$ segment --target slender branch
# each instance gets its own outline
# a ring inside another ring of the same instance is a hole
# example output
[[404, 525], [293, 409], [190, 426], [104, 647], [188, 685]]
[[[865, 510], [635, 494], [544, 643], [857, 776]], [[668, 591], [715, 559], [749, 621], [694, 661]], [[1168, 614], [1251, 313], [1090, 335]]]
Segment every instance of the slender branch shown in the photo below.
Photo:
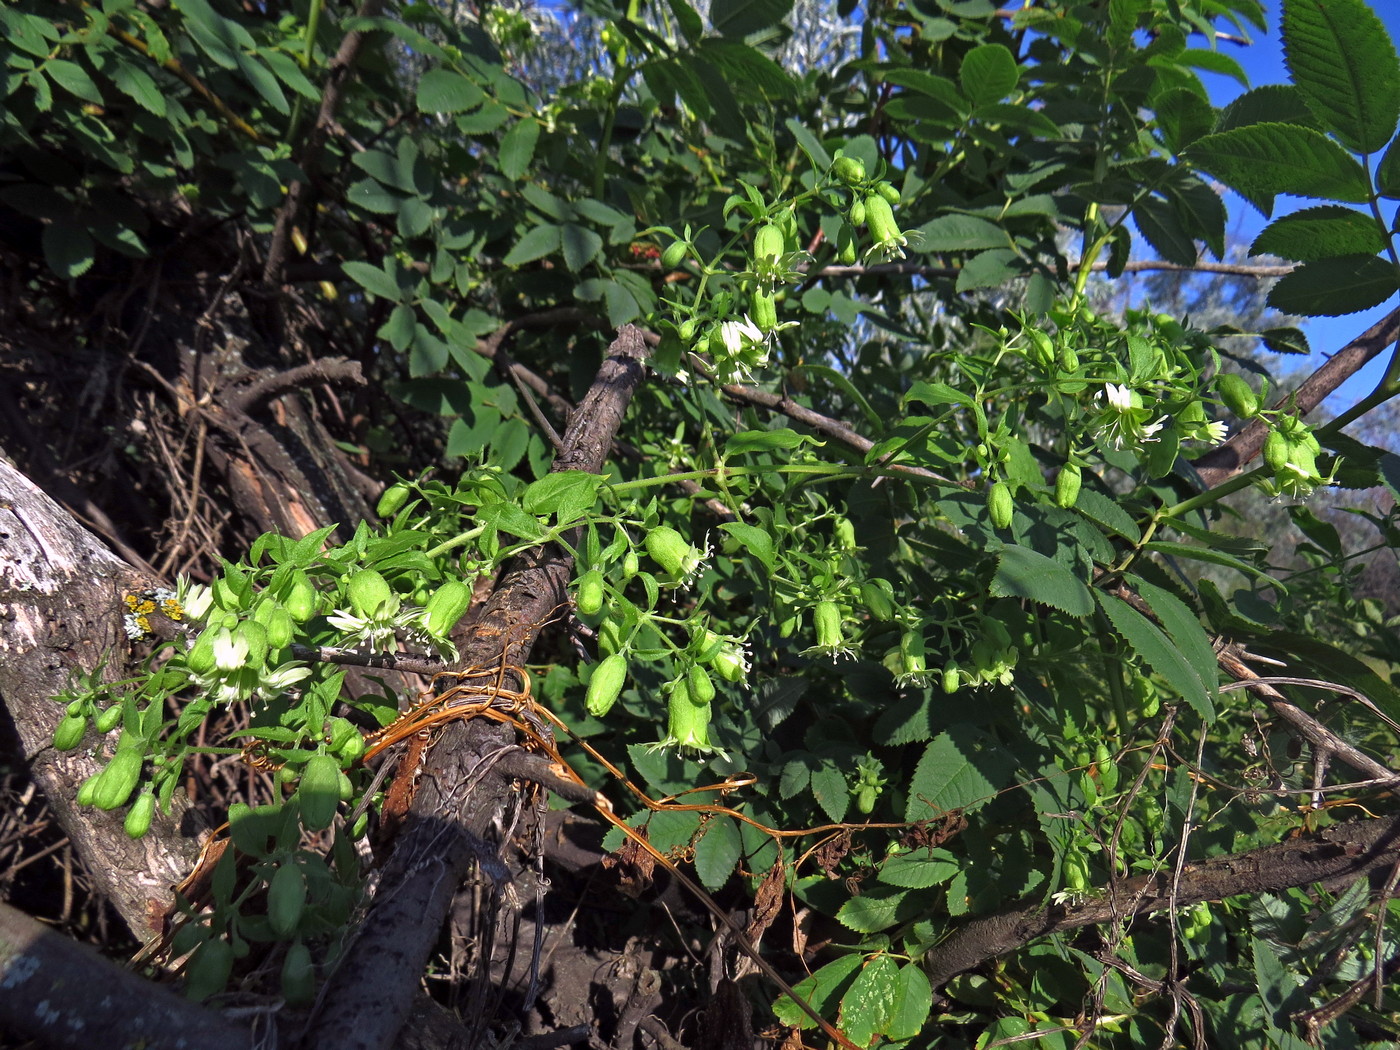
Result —
[[265, 402], [313, 382], [321, 382], [333, 385], [349, 385], [362, 386], [366, 383], [360, 363], [340, 358], [326, 358], [276, 373], [264, 375], [240, 390], [228, 396], [226, 403], [232, 409], [246, 413], [252, 411]]
[[[1400, 335], [1400, 309], [1396, 309], [1354, 339], [1330, 358], [1293, 394], [1276, 402], [1275, 409], [1283, 408], [1292, 402], [1299, 416], [1305, 416], [1364, 365], [1389, 347]], [[1256, 419], [1234, 435], [1222, 445], [1192, 463], [1207, 490], [1216, 488], [1244, 470], [1249, 462], [1259, 455], [1269, 432], [1267, 423]]]
[[[279, 284], [286, 261], [292, 232], [301, 209], [310, 194], [310, 182], [319, 167], [320, 155], [334, 122], [334, 117], [351, 70], [367, 35], [365, 30], [352, 30], [346, 34], [331, 64], [318, 115], [296, 158], [307, 180], [294, 180], [288, 188], [286, 199], [279, 210], [264, 267], [263, 282], [268, 285]], [[360, 18], [375, 17], [383, 7], [383, 0], [365, 0], [355, 15]]]

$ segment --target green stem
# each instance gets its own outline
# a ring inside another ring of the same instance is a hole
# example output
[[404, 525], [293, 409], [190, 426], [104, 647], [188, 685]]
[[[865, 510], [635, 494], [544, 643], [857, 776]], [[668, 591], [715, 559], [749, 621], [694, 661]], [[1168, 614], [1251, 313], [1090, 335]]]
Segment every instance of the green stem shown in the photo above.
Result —
[[624, 66], [616, 71], [613, 87], [609, 97], [602, 131], [596, 155], [592, 191], [592, 196], [596, 199], [602, 199], [605, 184], [608, 156], [614, 131], [616, 118], [622, 94], [632, 73], [632, 67]]

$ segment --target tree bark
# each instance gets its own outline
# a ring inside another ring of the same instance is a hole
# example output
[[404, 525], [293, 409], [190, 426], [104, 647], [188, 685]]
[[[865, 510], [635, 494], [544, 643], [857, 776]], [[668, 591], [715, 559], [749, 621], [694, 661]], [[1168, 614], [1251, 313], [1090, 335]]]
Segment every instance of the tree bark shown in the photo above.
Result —
[[122, 678], [128, 644], [123, 631], [124, 595], [150, 585], [0, 456], [0, 701], [13, 724], [32, 778], [45, 795], [95, 882], [139, 938], [148, 937], [173, 897], [171, 888], [186, 874], [198, 849], [193, 830], [180, 828], [180, 814], [159, 816], [144, 839], [132, 840], [123, 832], [124, 811], [79, 810], [75, 800], [77, 785], [105, 766], [104, 748], [115, 745], [115, 732], [100, 740], [92, 730], [77, 749], [61, 753], [52, 746], [55, 728], [66, 712], [54, 698], [71, 686], [75, 675], [98, 673], [105, 683]]

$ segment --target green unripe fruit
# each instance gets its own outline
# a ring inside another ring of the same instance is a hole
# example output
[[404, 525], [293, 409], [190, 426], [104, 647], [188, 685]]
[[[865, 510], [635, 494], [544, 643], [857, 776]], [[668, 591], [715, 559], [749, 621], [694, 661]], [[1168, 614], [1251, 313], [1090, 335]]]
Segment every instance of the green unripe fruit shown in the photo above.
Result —
[[688, 673], [688, 686], [690, 697], [693, 703], [710, 703], [716, 695], [716, 689], [709, 675], [704, 668], [698, 665], [693, 665]]
[[689, 345], [694, 339], [697, 328], [697, 322], [692, 318], [684, 321], [678, 326], [677, 333], [678, 337], [683, 344]]
[[295, 622], [302, 623], [312, 618], [317, 613], [318, 593], [305, 573], [298, 569], [294, 574], [287, 596], [282, 605]]
[[283, 996], [289, 1005], [296, 1007], [309, 1006], [315, 1000], [315, 973], [309, 948], [300, 940], [289, 946], [281, 973], [281, 988]]
[[680, 746], [709, 751], [708, 727], [712, 716], [710, 703], [692, 703], [686, 679], [680, 679], [674, 683], [668, 701], [668, 741]]
[[664, 269], [673, 270], [681, 265], [686, 258], [688, 246], [684, 241], [677, 240], [668, 246], [661, 255], [661, 264]]
[[1059, 354], [1059, 366], [1062, 372], [1071, 374], [1079, 372], [1080, 360], [1076, 350], [1072, 347], [1066, 345], [1061, 347]]
[[766, 333], [771, 331], [777, 326], [777, 310], [775, 297], [762, 291], [756, 290], [751, 297], [751, 317], [756, 327], [762, 332]]
[[67, 716], [59, 722], [54, 732], [54, 747], [60, 751], [70, 751], [77, 747], [81, 742], [86, 732], [87, 720], [84, 716]]
[[669, 576], [676, 577], [684, 575], [687, 568], [687, 561], [696, 558], [694, 548], [675, 529], [665, 526], [660, 526], [650, 531], [645, 540], [646, 551]]
[[875, 189], [878, 196], [891, 206], [899, 203], [901, 196], [900, 191], [888, 181], [881, 181], [876, 185]]
[[987, 495], [987, 504], [992, 524], [998, 529], [1006, 529], [1011, 525], [1014, 511], [1014, 503], [1009, 485], [1003, 481], [998, 481], [991, 486]]
[[213, 938], [202, 942], [186, 965], [185, 972], [185, 996], [194, 1001], [202, 1001], [224, 990], [231, 972], [234, 960], [233, 948], [228, 942], [218, 938]]
[[187, 665], [192, 672], [199, 675], [207, 675], [215, 669], [215, 659], [213, 642], [217, 629], [213, 627], [207, 627], [198, 637], [185, 658]]
[[640, 566], [639, 558], [635, 551], [629, 550], [622, 560], [622, 573], [624, 579], [629, 580], [639, 572]]
[[1063, 877], [1066, 888], [1072, 891], [1081, 891], [1087, 889], [1089, 885], [1089, 865], [1087, 859], [1078, 851], [1066, 853], [1063, 858]]
[[248, 655], [244, 666], [254, 668], [260, 668], [265, 666], [269, 649], [269, 641], [267, 629], [261, 624], [251, 620], [241, 623], [237, 631], [247, 645]]
[[861, 593], [862, 601], [869, 610], [872, 616], [881, 621], [888, 621], [893, 618], [895, 612], [893, 588], [889, 581], [878, 578], [866, 580], [862, 586]]
[[1279, 431], [1275, 430], [1270, 432], [1266, 439], [1263, 449], [1263, 456], [1266, 464], [1270, 470], [1276, 474], [1286, 466], [1291, 448], [1291, 444], [1286, 436]]
[[780, 227], [773, 223], [767, 223], [759, 228], [755, 235], [754, 246], [754, 258], [758, 261], [774, 262], [784, 253], [786, 245], [786, 239]]
[[154, 794], [150, 792], [145, 792], [140, 795], [132, 805], [124, 821], [124, 831], [130, 838], [137, 839], [141, 838], [150, 827], [154, 816], [156, 801]]
[[859, 227], [865, 224], [867, 213], [866, 206], [863, 200], [857, 198], [852, 203], [847, 213], [847, 217], [852, 227]]
[[595, 717], [601, 717], [607, 714], [619, 697], [627, 677], [627, 659], [622, 653], [614, 653], [603, 660], [595, 667], [589, 682], [586, 697], [586, 707], [589, 713]]
[[879, 794], [879, 788], [869, 784], [863, 784], [858, 787], [855, 800], [857, 811], [864, 815], [869, 815], [873, 810]]
[[736, 684], [744, 680], [748, 669], [742, 649], [737, 644], [732, 646], [725, 646], [716, 654], [711, 663], [711, 667], [720, 678], [728, 682]]
[[839, 262], [844, 265], [854, 265], [858, 257], [858, 248], [854, 227], [848, 223], [843, 223], [838, 233], [837, 252]]
[[604, 581], [600, 571], [595, 569], [585, 573], [579, 580], [575, 604], [578, 613], [584, 616], [593, 616], [598, 614], [603, 607], [604, 591]]
[[900, 236], [900, 230], [894, 218], [890, 202], [877, 193], [868, 196], [865, 201], [866, 215], [866, 224], [874, 240], [881, 243], [893, 240]]
[[386, 488], [379, 500], [376, 507], [376, 515], [381, 518], [387, 518], [393, 515], [405, 505], [411, 493], [410, 487], [406, 483], [400, 482]]
[[961, 675], [956, 661], [950, 661], [944, 668], [941, 675], [941, 687], [944, 695], [951, 695], [957, 692], [961, 683]]
[[429, 599], [425, 607], [424, 621], [429, 633], [438, 638], [446, 638], [471, 605], [472, 597], [472, 589], [465, 583], [458, 580], [449, 580], [441, 585]]
[[1215, 384], [1217, 393], [1228, 410], [1241, 419], [1249, 419], [1258, 414], [1259, 404], [1258, 397], [1244, 378], [1234, 373], [1221, 373], [1216, 377]]
[[1106, 743], [1100, 742], [1097, 747], [1095, 755], [1095, 764], [1099, 773], [1099, 786], [1104, 793], [1108, 794], [1115, 791], [1119, 780], [1119, 770]]
[[840, 156], [834, 160], [831, 171], [834, 177], [848, 186], [855, 186], [864, 182], [867, 175], [864, 163], [858, 158], [847, 156]]
[[273, 932], [282, 938], [290, 937], [296, 930], [301, 920], [307, 896], [307, 888], [304, 876], [299, 866], [289, 860], [279, 866], [270, 880], [267, 896], [267, 908], [269, 923]]
[[123, 715], [123, 705], [119, 703], [114, 704], [98, 713], [94, 724], [99, 733], [108, 733], [120, 723]]
[[347, 582], [347, 596], [352, 607], [360, 616], [373, 617], [391, 599], [392, 591], [386, 580], [378, 571], [371, 569], [362, 569], [353, 573]]
[[99, 776], [97, 784], [91, 803], [103, 810], [114, 810], [125, 804], [139, 781], [144, 758], [142, 750], [136, 747], [120, 748]]
[[1068, 509], [1073, 507], [1077, 502], [1082, 485], [1082, 470], [1079, 465], [1073, 462], [1067, 462], [1062, 468], [1056, 480], [1055, 499], [1058, 506]]
[[79, 805], [86, 806], [94, 805], [102, 773], [100, 772], [87, 778], [80, 786], [75, 799]]
[[813, 613], [814, 624], [816, 631], [816, 646], [825, 649], [834, 649], [840, 647], [843, 641], [841, 611], [835, 602], [823, 601], [817, 604]]

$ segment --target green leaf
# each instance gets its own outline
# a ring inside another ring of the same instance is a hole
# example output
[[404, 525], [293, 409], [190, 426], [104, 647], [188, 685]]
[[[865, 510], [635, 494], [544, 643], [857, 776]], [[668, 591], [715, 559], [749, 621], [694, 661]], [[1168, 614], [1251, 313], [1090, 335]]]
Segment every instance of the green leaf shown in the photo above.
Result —
[[885, 1033], [890, 1040], [897, 1043], [912, 1040], [922, 1032], [932, 1007], [932, 989], [928, 976], [918, 963], [910, 962], [899, 969], [894, 999]]
[[529, 169], [540, 134], [541, 126], [534, 118], [524, 118], [512, 127], [502, 138], [499, 153], [500, 171], [509, 179], [520, 180]]
[[1178, 55], [1176, 61], [1185, 65], [1230, 77], [1238, 82], [1245, 89], [1249, 88], [1248, 77], [1240, 63], [1228, 55], [1218, 51], [1202, 49], [1189, 49]]
[[1216, 119], [1216, 113], [1209, 103], [1194, 91], [1187, 88], [1172, 88], [1157, 99], [1154, 107], [1158, 125], [1165, 143], [1173, 153], [1179, 153], [1193, 142], [1213, 130]]
[[960, 270], [956, 283], [956, 291], [963, 292], [985, 287], [996, 287], [1021, 273], [1020, 268], [1012, 264], [1018, 259], [1014, 250], [1007, 248], [996, 248], [983, 251], [969, 259]]
[[1175, 594], [1138, 577], [1129, 575], [1128, 580], [1148, 606], [1195, 671], [1214, 702], [1218, 697], [1218, 674], [1216, 657], [1209, 637], [1196, 614]]
[[727, 522], [720, 525], [722, 530], [736, 539], [746, 553], [755, 557], [772, 572], [775, 567], [773, 538], [765, 529], [742, 522]]
[[566, 265], [575, 273], [582, 271], [602, 251], [603, 239], [594, 231], [574, 223], [566, 223], [561, 227], [560, 236], [562, 249]]
[[811, 771], [810, 788], [815, 799], [832, 822], [837, 823], [843, 820], [849, 807], [850, 797], [846, 775], [830, 760], [826, 760], [822, 765]]
[[1008, 243], [1008, 233], [995, 223], [977, 217], [958, 214], [950, 214], [937, 217], [917, 229], [917, 240], [911, 238], [911, 246], [922, 252], [940, 252], [967, 251], [991, 248], [1006, 248]]
[[1289, 85], [1277, 84], [1262, 86], [1246, 92], [1221, 111], [1215, 130], [1221, 132], [1257, 123], [1272, 122], [1303, 126], [1322, 130], [1299, 89]]
[[153, 79], [144, 69], [129, 62], [122, 61], [117, 63], [111, 73], [112, 81], [119, 90], [155, 116], [162, 117], [166, 114], [166, 98]]
[[395, 278], [390, 274], [368, 263], [356, 261], [342, 263], [342, 268], [345, 273], [369, 292], [383, 299], [395, 301], [401, 299], [402, 293]]
[[371, 179], [362, 179], [351, 185], [346, 192], [346, 197], [349, 202], [367, 211], [383, 215], [396, 214], [403, 199], [386, 189], [376, 181]]
[[1085, 487], [1080, 493], [1075, 506], [1076, 511], [1109, 531], [1126, 539], [1136, 545], [1141, 542], [1142, 537], [1140, 528], [1129, 513], [1117, 502], [1099, 492]]
[[1196, 262], [1198, 253], [1194, 242], [1189, 234], [1183, 229], [1176, 212], [1167, 202], [1155, 197], [1150, 197], [1141, 201], [1133, 210], [1133, 216], [1141, 233], [1162, 259], [1184, 266], [1191, 266]]
[[1338, 316], [1364, 310], [1384, 302], [1400, 289], [1400, 278], [1394, 265], [1385, 259], [1371, 255], [1349, 255], [1304, 264], [1279, 280], [1268, 295], [1268, 305], [1283, 312], [1307, 316]]
[[305, 764], [298, 785], [296, 796], [298, 800], [303, 824], [310, 830], [316, 831], [328, 828], [333, 821], [339, 805], [339, 782], [341, 774], [338, 762], [332, 756], [319, 754], [311, 757]]
[[1386, 151], [1376, 173], [1376, 185], [1381, 196], [1390, 199], [1400, 199], [1400, 138], [1396, 138]]
[[543, 224], [528, 231], [506, 256], [503, 261], [508, 266], [518, 266], [541, 258], [558, 250], [561, 243], [561, 230], [559, 226], [551, 224]]
[[86, 227], [72, 219], [59, 218], [44, 226], [41, 239], [45, 259], [52, 271], [62, 278], [76, 278], [86, 273], [93, 266], [95, 247], [93, 240]]
[[1192, 162], [1214, 174], [1258, 206], [1266, 215], [1271, 211], [1273, 196], [1282, 193], [1359, 203], [1368, 200], [1369, 184], [1362, 166], [1333, 141], [1317, 131], [1294, 125], [1275, 123], [1261, 123], [1203, 137], [1184, 153]]
[[911, 821], [940, 817], [955, 809], [969, 809], [989, 801], [1009, 780], [1015, 764], [1013, 759], [999, 747], [981, 738], [968, 726], [958, 725], [929, 742], [909, 785], [905, 819]]
[[1276, 353], [1295, 354], [1311, 354], [1311, 349], [1305, 334], [1297, 327], [1276, 327], [1267, 329], [1260, 334], [1266, 348]]
[[996, 103], [1008, 96], [1016, 88], [1019, 78], [1019, 70], [1014, 56], [1008, 48], [1001, 44], [991, 43], [976, 46], [964, 56], [959, 72], [960, 82], [965, 93], [976, 105]]
[[[844, 991], [861, 966], [863, 956], [856, 954], [842, 956], [823, 966], [810, 976], [795, 985], [793, 991], [800, 1000], [809, 1004], [817, 1014], [828, 1014], [835, 998]], [[816, 1022], [787, 995], [782, 995], [773, 1005], [773, 1011], [781, 1023], [803, 1029], [814, 1027]]]
[[1192, 666], [1159, 628], [1125, 601], [1113, 595], [1097, 590], [1095, 596], [1117, 633], [1138, 656], [1167, 681], [1206, 722], [1212, 721], [1215, 715], [1214, 708], [1206, 688]]
[[773, 99], [788, 98], [796, 92], [792, 79], [782, 67], [755, 48], [736, 41], [711, 38], [703, 42], [700, 52], [728, 75], [734, 82], [756, 90], [762, 96]]
[[415, 310], [406, 303], [400, 302], [395, 307], [377, 334], [388, 341], [396, 350], [403, 352], [412, 344], [417, 326]]
[[736, 821], [723, 816], [715, 816], [706, 826], [706, 830], [695, 847], [694, 864], [701, 882], [712, 893], [717, 892], [727, 882], [737, 863], [742, 851], [742, 842]]
[[595, 504], [599, 487], [603, 479], [597, 475], [578, 470], [565, 470], [551, 473], [529, 485], [522, 496], [522, 506], [529, 513], [535, 515], [555, 515], [560, 525], [575, 520], [587, 513]]
[[794, 117], [789, 117], [785, 125], [796, 141], [817, 169], [823, 171], [827, 170], [832, 165], [832, 158], [822, 144], [803, 122]]
[[710, 7], [711, 22], [716, 32], [725, 37], [742, 39], [752, 34], [780, 24], [792, 9], [792, 0], [715, 0]]
[[1369, 154], [1379, 152], [1392, 139], [1400, 114], [1400, 59], [1382, 21], [1363, 0], [1284, 0], [1282, 28], [1285, 61], [1292, 80], [1322, 122], [1350, 151]]
[[1076, 617], [1088, 616], [1094, 609], [1089, 587], [1059, 562], [1028, 548], [1017, 545], [1008, 545], [999, 553], [996, 572], [989, 591], [993, 596], [1025, 598], [1057, 609]]
[[101, 92], [86, 71], [76, 63], [65, 59], [53, 59], [44, 64], [44, 70], [52, 80], [72, 94], [85, 101], [100, 105], [104, 102]]
[[1264, 229], [1249, 248], [1249, 255], [1271, 254], [1298, 261], [1310, 261], [1352, 254], [1376, 255], [1385, 249], [1386, 240], [1370, 215], [1334, 204], [1305, 209], [1278, 219]]
[[862, 933], [873, 933], [915, 917], [928, 907], [927, 896], [912, 890], [883, 887], [876, 887], [846, 902], [838, 912], [836, 918], [850, 929]]
[[898, 963], [887, 954], [879, 954], [867, 962], [850, 988], [842, 998], [839, 1023], [843, 1032], [858, 1048], [868, 1046], [876, 1035], [882, 1033], [888, 1026], [895, 1003], [898, 978]]
[[437, 68], [425, 73], [419, 83], [416, 96], [417, 106], [422, 112], [451, 114], [473, 109], [485, 100], [485, 93], [477, 84], [460, 74], [447, 69]]
[[926, 888], [946, 882], [955, 876], [963, 867], [955, 854], [940, 848], [928, 849], [917, 849], [911, 852], [898, 854], [887, 859], [879, 869], [878, 878], [884, 884], [905, 888]]
[[778, 449], [792, 449], [808, 443], [817, 443], [809, 436], [799, 434], [788, 427], [779, 427], [771, 430], [750, 430], [737, 433], [727, 439], [724, 450], [725, 458], [756, 451], [768, 451]]
[[544, 533], [539, 520], [511, 503], [495, 503], [479, 508], [475, 516], [479, 523], [486, 524], [526, 541], [533, 541], [542, 537]]

